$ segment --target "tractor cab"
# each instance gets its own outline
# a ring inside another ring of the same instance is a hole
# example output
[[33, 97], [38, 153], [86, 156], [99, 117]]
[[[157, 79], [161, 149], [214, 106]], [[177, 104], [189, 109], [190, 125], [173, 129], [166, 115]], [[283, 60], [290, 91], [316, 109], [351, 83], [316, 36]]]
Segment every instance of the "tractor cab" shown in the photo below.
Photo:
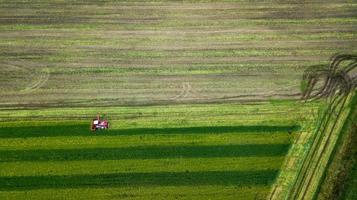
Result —
[[96, 119], [93, 119], [91, 125], [91, 130], [93, 131], [97, 131], [99, 129], [107, 129], [109, 128], [109, 124], [108, 120], [104, 119], [102, 120], [100, 119], [100, 115], [98, 114]]

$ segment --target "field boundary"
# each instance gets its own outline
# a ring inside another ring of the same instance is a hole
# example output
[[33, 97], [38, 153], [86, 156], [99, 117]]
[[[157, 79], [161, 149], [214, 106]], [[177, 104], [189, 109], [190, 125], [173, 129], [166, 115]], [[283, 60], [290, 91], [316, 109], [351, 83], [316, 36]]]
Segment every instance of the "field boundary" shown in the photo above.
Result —
[[[314, 199], [327, 198], [331, 198], [335, 199], [341, 196], [342, 193], [346, 184], [344, 183], [346, 180], [348, 175], [347, 171], [350, 170], [352, 166], [350, 166], [353, 155], [353, 141], [355, 136], [353, 131], [355, 131], [355, 123], [353, 120], [357, 113], [357, 93], [355, 93], [351, 103], [351, 109], [345, 124], [344, 125], [340, 135], [332, 153], [331, 158], [328, 163], [327, 167], [320, 182], [318, 190], [315, 194]], [[329, 191], [326, 194], [326, 188]], [[332, 195], [330, 196], [324, 196], [326, 195]]]
[[[350, 111], [350, 104], [357, 95], [349, 94], [348, 96], [334, 97], [324, 110], [322, 115], [319, 119], [318, 125], [315, 131], [310, 130], [300, 133], [289, 152], [286, 160], [283, 164], [282, 170], [276, 183], [273, 187], [267, 199], [312, 199], [317, 191], [318, 189], [318, 184], [323, 175], [325, 167], [328, 163], [331, 154], [339, 137], [339, 134]], [[309, 149], [307, 153], [303, 153], [307, 147]], [[316, 134], [311, 135], [314, 131]], [[305, 155], [302, 159], [301, 155]]]
[[347, 96], [337, 97], [333, 98], [328, 106], [324, 115], [316, 131], [310, 148], [302, 163], [299, 171], [288, 195], [287, 194], [287, 199], [312, 199], [318, 189], [318, 185], [328, 163], [330, 156], [339, 136], [344, 123], [349, 113], [349, 104], [354, 94], [350, 94]]

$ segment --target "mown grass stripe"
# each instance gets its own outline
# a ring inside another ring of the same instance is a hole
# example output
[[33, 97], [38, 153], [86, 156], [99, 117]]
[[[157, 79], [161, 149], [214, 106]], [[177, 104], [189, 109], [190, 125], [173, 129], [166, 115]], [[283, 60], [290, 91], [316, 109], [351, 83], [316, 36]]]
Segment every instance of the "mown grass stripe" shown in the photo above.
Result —
[[69, 200], [81, 200], [94, 199], [111, 200], [115, 199], [126, 200], [145, 200], [149, 199], [162, 200], [174, 199], [187, 200], [210, 199], [241, 200], [253, 199], [259, 197], [258, 199], [263, 199], [269, 191], [269, 186], [255, 185], [257, 186], [234, 186], [210, 185], [202, 186], [198, 185], [196, 186], [139, 186], [135, 187], [131, 186], [127, 187], [115, 187], [95, 188], [91, 187], [71, 188], [55, 188], [17, 191], [0, 191], [0, 199], [9, 200], [11, 199], [16, 200], [26, 200], [30, 199], [43, 200], [48, 200], [48, 198], [62, 200], [64, 199]]
[[11, 177], [0, 177], [0, 190], [21, 190], [51, 188], [89, 187], [128, 186], [132, 185], [133, 186], [179, 186], [214, 185], [234, 185], [238, 186], [257, 185], [268, 185], [272, 183], [278, 174], [278, 170], [263, 170], [261, 171], [227, 171], [223, 172], [219, 171], [211, 171], [207, 172], [203, 171], [195, 172], [167, 172], [145, 173], [119, 173], [96, 175], [84, 175], [62, 176], [33, 176]]
[[44, 162], [30, 161], [10, 162], [0, 163], [0, 176], [34, 176], [57, 175], [104, 174], [122, 172], [158, 172], [162, 171], [171, 172], [182, 172], [187, 170], [192, 171], [242, 171], [254, 169], [255, 170], [264, 170], [271, 169], [278, 170], [281, 166], [285, 156], [276, 156], [274, 157], [244, 157], [200, 158], [188, 158], [156, 159], [136, 159], [114, 160], [68, 161], [52, 161]]
[[227, 145], [250, 144], [282, 144], [291, 143], [294, 138], [300, 133], [289, 134], [284, 132], [279, 132], [277, 133], [269, 133], [265, 134], [259, 133], [243, 133], [239, 134], [235, 133], [226, 133], [205, 135], [203, 134], [186, 134], [164, 135], [134, 135], [112, 136], [108, 136], [104, 135], [91, 137], [92, 136], [73, 136], [43, 137], [21, 138], [12, 138], [0, 139], [0, 150], [20, 150], [43, 149], [79, 149], [102, 148], [118, 148], [150, 145], [148, 146], [159, 146], [165, 145], [169, 146], [186, 145]]
[[104, 148], [82, 149], [60, 149], [50, 150], [52, 149], [44, 150], [8, 150], [0, 151], [0, 162], [19, 161], [46, 161], [55, 160], [59, 161], [76, 160], [109, 160], [132, 159], [147, 159], [170, 158], [198, 158], [221, 157], [248, 157], [252, 156], [256, 157], [271, 156], [282, 156], [286, 154], [291, 144], [251, 144], [249, 145], [239, 145], [195, 146], [144, 146], [121, 148]]
[[[257, 104], [221, 103], [223, 104], [190, 104], [168, 105], [144, 106], [134, 106], [118, 107], [110, 106], [100, 107], [102, 113], [107, 113], [111, 120], [121, 120], [118, 122], [122, 127], [124, 122], [131, 120], [137, 120], [151, 116], [156, 118], [159, 117], [171, 118], [178, 117], [184, 117], [188, 119], [194, 119], [200, 116], [212, 119], [208, 122], [212, 123], [213, 117], [221, 116], [229, 114], [234, 115], [239, 115], [239, 119], [243, 120], [247, 117], [257, 114], [262, 115], [273, 114], [279, 111], [286, 111], [292, 115], [284, 115], [285, 119], [297, 118], [290, 113], [302, 112], [303, 113], [310, 112], [317, 109], [321, 102], [309, 102], [305, 104], [296, 101], [280, 100], [279, 101], [275, 100], [274, 101]], [[31, 109], [11, 107], [7, 106], [6, 108], [1, 107], [0, 120], [2, 120], [1, 127], [36, 126], [49, 126], [71, 124], [87, 124], [89, 120], [98, 113], [98, 108], [92, 106], [72, 107]], [[216, 86], [216, 82], [198, 83], [206, 87]], [[131, 83], [124, 86], [130, 89], [133, 89], [132, 85], [136, 83]], [[230, 86], [236, 85], [233, 83], [224, 83]], [[19, 118], [27, 118], [27, 120], [18, 121]], [[308, 66], [312, 63], [306, 63]], [[158, 85], [163, 83], [159, 81]], [[184, 125], [181, 122], [180, 126]], [[181, 85], [176, 86], [180, 87]]]
[[[246, 133], [253, 132], [251, 133], [264, 132], [264, 133], [271, 132], [289, 132], [296, 131], [300, 129], [300, 125], [282, 126], [256, 125], [252, 125], [250, 126], [211, 126], [193, 127], [171, 128], [142, 128], [120, 129], [114, 129], [103, 132], [99, 132], [99, 135], [105, 134], [106, 135], [117, 135], [160, 134], [206, 134], [211, 133], [218, 134], [231, 132], [240, 133]], [[14, 138], [19, 137], [23, 138], [32, 137], [38, 137], [65, 136], [81, 136], [90, 134], [89, 125], [67, 125], [62, 126], [45, 126], [13, 127], [9, 128], [9, 127], [0, 128], [0, 138]]]

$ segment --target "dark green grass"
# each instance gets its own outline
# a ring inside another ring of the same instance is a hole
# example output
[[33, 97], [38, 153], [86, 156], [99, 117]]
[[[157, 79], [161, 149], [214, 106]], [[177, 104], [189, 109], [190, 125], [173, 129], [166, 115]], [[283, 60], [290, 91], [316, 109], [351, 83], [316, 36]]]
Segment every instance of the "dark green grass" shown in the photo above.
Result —
[[255, 157], [270, 156], [281, 156], [286, 154], [291, 144], [246, 144], [244, 145], [232, 145], [202, 146], [144, 146], [121, 148], [104, 148], [82, 149], [62, 149], [40, 150], [12, 150], [0, 151], [0, 162], [21, 161], [46, 161], [53, 160], [58, 161], [81, 160], [108, 160], [131, 159], [147, 159], [170, 158], [196, 158], [203, 157], [207, 158], [212, 157], [246, 157], [251, 156]]
[[129, 135], [152, 134], [208, 134], [212, 133], [216, 134], [233, 132], [238, 133], [247, 133], [251, 132], [253, 133], [262, 132], [266, 133], [283, 132], [288, 132], [297, 131], [301, 128], [299, 125], [279, 126], [258, 125], [242, 126], [207, 126], [197, 127], [163, 128], [144, 128], [122, 129], [118, 129], [103, 131], [98, 131], [94, 134], [90, 134], [89, 125], [72, 125], [50, 126], [41, 126], [13, 127], [6, 127], [0, 128], [0, 138], [17, 138], [40, 137], [70, 136], [77, 136], [100, 135]]
[[272, 183], [278, 174], [278, 170], [265, 170], [261, 171], [222, 171], [176, 172], [135, 173], [119, 173], [111, 174], [89, 175], [57, 176], [32, 176], [10, 177], [0, 177], [0, 190], [13, 190], [55, 188], [89, 187], [121, 186], [172, 186], [184, 186], [207, 185], [233, 185], [237, 186], [262, 185], [268, 185]]

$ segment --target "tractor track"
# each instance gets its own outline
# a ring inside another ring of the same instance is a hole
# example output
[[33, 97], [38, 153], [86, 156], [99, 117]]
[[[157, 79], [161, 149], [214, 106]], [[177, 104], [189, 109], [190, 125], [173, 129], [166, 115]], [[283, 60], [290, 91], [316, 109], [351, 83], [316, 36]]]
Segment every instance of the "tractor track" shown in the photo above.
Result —
[[[326, 143], [324, 145], [322, 151], [319, 155], [318, 157], [318, 161], [316, 165], [315, 165], [313, 169], [312, 174], [314, 174], [318, 166], [318, 165], [322, 159], [322, 157], [324, 154], [330, 141], [331, 137], [333, 133], [333, 131], [337, 124], [339, 120], [339, 118], [341, 114], [344, 109], [344, 107], [348, 97], [344, 97], [342, 101], [341, 108], [339, 111], [336, 115], [336, 119], [334, 123], [333, 124], [332, 128], [327, 137]], [[314, 177], [310, 176], [308, 179], [308, 184], [307, 182], [306, 188], [307, 188], [311, 185], [312, 179]], [[307, 190], [304, 190], [303, 197], [306, 195]], [[335, 112], [334, 112], [330, 114], [335, 114]], [[340, 103], [339, 101], [338, 104]]]
[[[357, 86], [357, 77], [349, 76], [351, 75], [347, 74], [357, 67], [357, 56], [348, 54], [336, 54], [330, 58], [330, 63], [327, 68], [323, 65], [314, 65], [308, 68], [305, 72], [303, 76], [303, 81], [307, 81], [307, 88], [303, 94], [302, 99], [308, 100], [306, 99], [312, 100], [319, 99], [324, 97], [328, 97], [334, 90], [338, 89], [343, 93], [347, 93]], [[314, 95], [312, 92], [317, 83], [321, 78], [324, 78], [322, 87], [318, 88], [316, 93]], [[340, 64], [347, 61], [351, 62], [346, 66], [342, 67], [342, 69], [339, 69]]]
[[[200, 94], [191, 86], [190, 82], [182, 82], [182, 88], [179, 94], [173, 97], [169, 98], [169, 100], [173, 100], [177, 101], [190, 99], [208, 100], [212, 99], [205, 95]], [[189, 97], [191, 98], [188, 98]]]
[[42, 71], [40, 76], [39, 77], [38, 81], [37, 81], [34, 83], [29, 85], [24, 89], [19, 92], [23, 93], [31, 93], [35, 91], [45, 85], [45, 84], [48, 80], [50, 76], [50, 72], [48, 68], [44, 68]]
[[26, 63], [26, 65], [21, 63], [5, 63], [5, 65], [17, 68], [26, 72], [26, 74], [35, 74], [34, 79], [37, 81], [33, 81], [27, 84], [20, 90], [18, 91], [22, 94], [26, 94], [31, 93], [35, 91], [45, 85], [45, 84], [49, 79], [50, 75], [50, 71], [48, 67], [42, 67], [41, 71], [33, 69], [35, 68], [33, 67], [37, 67], [37, 65], [33, 63]]
[[[303, 81], [307, 81], [307, 86], [305, 92], [303, 92], [302, 99], [306, 101], [310, 100], [314, 100], [322, 98], [327, 98], [328, 106], [323, 115], [316, 132], [313, 137], [313, 142], [307, 154], [303, 159], [302, 164], [290, 191], [288, 195], [288, 199], [305, 199], [310, 186], [311, 186], [316, 171], [322, 162], [323, 156], [326, 152], [331, 141], [331, 138], [340, 119], [342, 113], [345, 109], [346, 103], [356, 87], [356, 77], [349, 75], [348, 73], [357, 67], [357, 56], [348, 54], [335, 54], [331, 59], [327, 68], [321, 65], [309, 67], [303, 77]], [[323, 84], [314, 95], [313, 93], [315, 85], [323, 78]], [[347, 62], [347, 65], [340, 67], [342, 62]], [[331, 122], [333, 116], [335, 120]]]
[[[313, 198], [317, 191], [315, 183], [319, 183], [322, 176], [318, 170], [324, 165], [331, 149], [335, 138], [339, 132], [334, 131], [339, 130], [343, 124], [340, 124], [344, 117], [348, 100], [353, 96], [357, 83], [357, 77], [350, 72], [357, 67], [357, 56], [350, 54], [336, 54], [331, 57], [328, 65], [313, 65], [306, 69], [302, 81], [302, 92], [301, 99], [306, 102], [309, 102], [321, 99], [325, 99], [327, 103], [319, 120], [313, 135], [308, 139], [312, 142], [306, 151], [307, 153], [300, 160], [301, 164], [296, 169], [296, 174], [290, 182], [289, 187], [287, 187], [284, 199], [308, 199]], [[268, 199], [282, 199], [277, 196], [282, 192], [282, 188], [275, 185], [272, 189]], [[283, 168], [291, 169], [287, 166]]]
[[189, 82], [183, 82], [182, 84], [182, 88], [180, 92], [181, 93], [169, 99], [172, 100], [178, 100], [186, 98], [188, 96], [189, 96], [191, 88], [191, 86]]
[[[323, 116], [327, 116], [327, 120], [323, 120], [323, 124], [320, 125], [318, 130], [322, 129], [321, 131], [317, 131], [321, 134], [315, 135], [313, 145], [310, 150], [307, 156], [304, 158], [302, 167], [300, 169], [297, 176], [298, 177], [293, 186], [293, 192], [291, 192], [288, 199], [298, 199], [300, 192], [304, 187], [308, 188], [311, 183], [313, 175], [317, 167], [320, 163], [322, 156], [326, 150], [327, 145], [331, 137], [333, 130], [329, 131], [326, 142], [322, 149], [314, 166], [310, 166], [315, 162], [311, 161], [315, 158], [312, 156], [316, 155], [321, 143], [323, 139], [323, 134], [328, 125], [327, 125], [332, 115], [335, 110], [339, 105], [340, 101], [338, 101], [336, 105], [333, 106], [334, 100], [329, 107], [330, 112], [326, 112]], [[338, 121], [338, 117], [342, 113], [344, 105], [348, 97], [342, 97], [343, 102], [340, 109], [337, 114], [337, 117], [332, 126], [335, 127]], [[310, 171], [310, 167], [313, 167], [313, 173], [307, 178], [308, 182], [304, 184], [305, 177], [307, 177]], [[306, 196], [307, 189], [304, 189], [303, 196], [299, 199], [304, 199], [305, 194]], [[334, 99], [335, 101], [338, 97]]]
[[270, 98], [274, 97], [287, 98], [296, 98], [302, 95], [300, 94], [302, 93], [281, 94], [277, 93], [255, 94], [246, 94], [230, 96], [218, 97], [210, 97], [206, 95], [199, 94], [191, 85], [190, 82], [182, 82], [182, 86], [181, 90], [179, 94], [173, 97], [169, 98], [169, 100], [179, 101], [188, 100], [195, 100], [196, 103], [203, 102], [201, 103], [210, 102], [218, 102], [241, 99], [244, 98], [248, 98], [248, 101], [252, 101], [261, 99], [262, 98]]

